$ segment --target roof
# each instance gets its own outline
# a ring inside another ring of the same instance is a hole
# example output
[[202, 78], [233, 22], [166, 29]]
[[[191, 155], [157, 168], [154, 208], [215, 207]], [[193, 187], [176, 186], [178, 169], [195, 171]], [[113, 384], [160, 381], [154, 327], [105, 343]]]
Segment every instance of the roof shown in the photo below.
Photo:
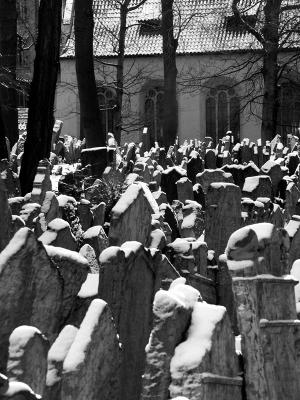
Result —
[[[196, 54], [204, 54], [237, 51], [246, 51], [250, 49], [259, 49], [260, 45], [254, 37], [236, 25], [231, 8], [232, 0], [175, 0], [174, 9], [174, 17], [175, 35], [179, 34], [177, 55]], [[129, 13], [127, 20], [128, 26], [126, 38], [125, 55], [130, 56], [162, 55], [162, 38], [156, 23], [161, 18], [161, 0], [147, 0], [144, 5]], [[115, 0], [94, 0], [94, 56], [99, 57], [111, 57], [117, 55], [117, 37], [119, 26], [119, 9]], [[263, 0], [242, 0], [242, 7], [250, 22], [254, 23], [261, 4]], [[62, 58], [74, 57], [74, 33], [67, 43]], [[132, 0], [133, 5], [140, 0]]]

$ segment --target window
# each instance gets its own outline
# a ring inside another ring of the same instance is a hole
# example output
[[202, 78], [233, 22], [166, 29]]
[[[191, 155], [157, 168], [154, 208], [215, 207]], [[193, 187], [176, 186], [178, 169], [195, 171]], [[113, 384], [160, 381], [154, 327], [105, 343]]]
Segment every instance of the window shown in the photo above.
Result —
[[155, 141], [161, 142], [162, 138], [163, 126], [163, 88], [159, 86], [155, 86], [157, 87], [152, 87], [147, 90], [145, 98], [145, 125], [148, 129], [150, 140], [150, 145], [153, 146]]
[[240, 127], [240, 104], [239, 99], [234, 90], [228, 86], [222, 85], [217, 87], [210, 89], [206, 99], [206, 135], [212, 137], [216, 141], [224, 136], [228, 130], [232, 131], [236, 141], [239, 139]]
[[288, 134], [295, 134], [298, 127], [300, 127], [300, 84], [284, 84], [280, 86], [279, 95], [279, 101], [278, 124], [278, 128], [279, 132], [282, 136], [284, 140]]
[[100, 110], [101, 117], [102, 131], [103, 131], [107, 134], [109, 132], [114, 132], [115, 125], [114, 122], [114, 112], [116, 105], [115, 95], [114, 91], [109, 88], [101, 87], [99, 87], [97, 93], [98, 91], [98, 102]]

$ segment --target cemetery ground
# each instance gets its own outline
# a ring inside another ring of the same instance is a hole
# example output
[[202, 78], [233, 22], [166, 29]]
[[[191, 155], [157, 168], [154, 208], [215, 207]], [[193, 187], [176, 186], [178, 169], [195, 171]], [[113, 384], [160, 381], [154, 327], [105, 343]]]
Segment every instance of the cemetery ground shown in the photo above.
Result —
[[0, 399], [101, 400], [298, 400], [300, 396], [300, 250], [300, 162], [298, 139], [294, 136], [286, 146], [277, 139], [265, 145], [244, 140], [234, 144], [230, 132], [214, 146], [211, 138], [176, 144], [168, 149], [148, 146], [146, 133], [139, 144], [129, 143], [119, 148], [112, 134], [108, 135], [107, 147], [99, 149], [84, 149], [84, 143], [69, 137], [62, 138], [59, 128], [54, 134], [50, 159], [40, 161], [31, 193], [21, 196], [18, 176], [26, 137], [22, 134], [7, 159], [0, 162], [0, 319]]

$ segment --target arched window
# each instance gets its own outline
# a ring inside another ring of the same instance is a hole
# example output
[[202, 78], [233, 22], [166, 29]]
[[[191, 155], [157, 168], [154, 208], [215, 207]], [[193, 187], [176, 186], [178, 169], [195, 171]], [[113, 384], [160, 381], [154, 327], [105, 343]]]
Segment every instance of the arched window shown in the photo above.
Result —
[[240, 127], [240, 101], [233, 88], [225, 85], [220, 85], [215, 88], [210, 89], [206, 99], [206, 135], [212, 137], [216, 141], [224, 136], [228, 130], [231, 130], [237, 141], [239, 139]]
[[278, 133], [282, 134], [283, 140], [289, 134], [295, 134], [298, 127], [300, 127], [300, 84], [284, 84], [280, 86], [279, 95], [279, 112], [277, 113], [278, 117]]
[[163, 88], [159, 86], [155, 86], [148, 89], [146, 92], [144, 107], [145, 113], [145, 125], [148, 129], [150, 141], [150, 146], [154, 145], [154, 141], [161, 142], [163, 133]]
[[98, 102], [100, 110], [101, 116], [102, 129], [106, 134], [110, 132], [114, 133], [114, 127], [115, 129], [114, 120], [114, 112], [116, 104], [115, 95], [114, 91], [109, 88], [101, 87], [97, 89], [98, 98]]

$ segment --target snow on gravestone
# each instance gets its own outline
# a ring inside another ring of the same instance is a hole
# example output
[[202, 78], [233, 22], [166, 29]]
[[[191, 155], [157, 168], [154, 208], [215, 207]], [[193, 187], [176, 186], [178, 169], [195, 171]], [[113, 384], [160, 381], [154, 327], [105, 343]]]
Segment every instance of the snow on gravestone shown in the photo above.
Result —
[[63, 287], [62, 314], [64, 322], [70, 314], [77, 295], [82, 285], [86, 280], [89, 269], [88, 263], [86, 259], [76, 252], [63, 248], [51, 246], [45, 246], [46, 251], [51, 261], [58, 267], [63, 283]]
[[109, 241], [110, 245], [120, 245], [126, 241], [137, 240], [144, 245], [148, 245], [151, 229], [151, 224], [152, 214], [159, 212], [158, 206], [146, 184], [141, 183], [130, 185], [122, 195], [117, 203], [113, 208], [111, 212], [111, 217], [109, 235]]
[[47, 224], [59, 216], [59, 206], [58, 201], [55, 195], [52, 191], [46, 191], [43, 202], [41, 208], [41, 212], [44, 213]]
[[83, 243], [91, 246], [95, 252], [96, 258], [98, 259], [102, 251], [108, 247], [108, 239], [104, 230], [102, 226], [98, 225], [100, 226], [94, 226], [88, 229], [83, 235]]
[[271, 199], [273, 199], [273, 192], [272, 183], [270, 177], [265, 175], [258, 175], [260, 176], [256, 176], [246, 177], [242, 191], [244, 196], [249, 197], [254, 200], [256, 200], [258, 196], [259, 197], [267, 197]]
[[39, 237], [39, 241], [40, 241], [45, 245], [50, 245], [64, 248], [69, 250], [76, 251], [77, 247], [76, 239], [71, 232], [70, 226], [68, 222], [60, 218], [56, 218], [50, 222], [47, 227], [47, 230]]
[[9, 335], [17, 326], [25, 324], [37, 327], [51, 342], [58, 331], [59, 325], [61, 321], [61, 310], [63, 294], [63, 287], [62, 282], [56, 267], [51, 262], [42, 244], [36, 240], [34, 233], [29, 228], [21, 228], [14, 236], [10, 242], [0, 255], [0, 311], [1, 319], [7, 323], [0, 325], [0, 357], [2, 370], [5, 365], [7, 357], [8, 341]]
[[202, 235], [204, 228], [205, 224], [204, 217], [204, 212], [202, 212], [202, 206], [196, 202], [191, 200], [187, 200], [182, 210], [183, 214], [183, 219], [180, 228], [181, 237], [185, 238], [189, 238], [191, 237], [197, 239]]
[[[101, 399], [106, 400], [116, 399], [120, 398], [120, 390], [121, 388], [119, 379], [120, 357], [120, 350], [117, 335], [110, 310], [106, 302], [97, 298], [92, 302], [68, 352], [63, 364], [62, 385], [62, 400], [80, 400], [84, 399], [95, 400]], [[126, 389], [122, 386], [122, 390]]]
[[[282, 398], [297, 399], [291, 393], [295, 388], [286, 378], [286, 374], [279, 371], [288, 370], [291, 377], [294, 373], [295, 365], [289, 355], [284, 362], [284, 356], [281, 357], [283, 365], [278, 361], [277, 357], [273, 357], [276, 379], [270, 379], [268, 361], [273, 344], [277, 343], [279, 350], [285, 340], [290, 348], [291, 335], [290, 330], [296, 328], [297, 323], [283, 320], [295, 320], [296, 314], [294, 291], [295, 282], [291, 276], [281, 276], [285, 269], [285, 265], [281, 263], [285, 256], [284, 246], [280, 237], [280, 232], [277, 232], [272, 224], [262, 223], [245, 227], [237, 231], [230, 237], [226, 251], [228, 267], [233, 276], [233, 289], [236, 306], [239, 330], [243, 336], [242, 345], [246, 375], [245, 375], [247, 398], [251, 400], [272, 400], [276, 398]], [[280, 396], [278, 389], [274, 396], [273, 389], [277, 384], [276, 380], [285, 389], [287, 396]], [[263, 319], [270, 320], [270, 325], [267, 320], [261, 325]], [[277, 332], [271, 330], [277, 325]]]
[[11, 227], [12, 219], [10, 208], [8, 203], [8, 199], [7, 190], [1, 178], [0, 181], [0, 219], [1, 223], [0, 236], [0, 251], [2, 251], [8, 243], [10, 238], [10, 231]]
[[27, 384], [37, 393], [43, 395], [46, 381], [47, 361], [47, 355], [49, 348], [49, 342], [38, 329], [31, 326], [19, 326], [11, 333], [9, 340], [9, 356], [7, 366], [7, 376], [10, 381], [19, 381]]
[[233, 232], [240, 227], [241, 221], [241, 192], [239, 186], [229, 183], [212, 183], [208, 188], [206, 198], [205, 238], [205, 241], [210, 249], [214, 250], [217, 256], [223, 253], [226, 247], [228, 239]]
[[291, 268], [295, 260], [299, 259], [300, 257], [300, 221], [293, 218], [296, 216], [293, 216], [292, 218], [285, 227], [285, 229], [289, 237], [290, 241], [290, 245], [288, 257], [288, 262], [289, 268]]
[[1, 399], [20, 400], [41, 400], [42, 398], [39, 394], [35, 394], [31, 388], [26, 384], [22, 382], [18, 382], [12, 381], [13, 382], [9, 382], [7, 390], [2, 394]]
[[186, 396], [191, 400], [217, 400], [221, 398], [224, 400], [242, 400], [241, 390], [242, 379], [238, 377], [238, 367], [237, 358], [235, 352], [235, 339], [231, 329], [231, 325], [225, 307], [208, 304], [204, 302], [197, 302], [194, 306], [190, 325], [185, 340], [176, 347], [175, 352], [170, 364], [171, 378], [169, 389], [171, 397], [182, 396]]
[[170, 380], [170, 362], [176, 346], [182, 341], [189, 324], [194, 304], [200, 296], [199, 292], [190, 286], [184, 284], [186, 279], [178, 277], [171, 285], [168, 291], [160, 290], [155, 295], [153, 306], [154, 321], [153, 322], [153, 328], [151, 332], [149, 342], [146, 347], [146, 364], [143, 376], [143, 384], [141, 400], [153, 398], [157, 400], [164, 400], [168, 397], [168, 393]]
[[170, 263], [165, 262], [165, 257], [159, 258], [159, 252], [152, 249], [151, 251], [144, 248], [140, 242], [126, 242], [120, 247], [113, 246], [103, 251], [100, 257], [99, 297], [104, 299], [110, 306], [116, 324], [123, 350], [121, 373], [121, 383], [124, 388], [123, 399], [132, 400], [139, 399], [141, 388], [141, 377], [144, 369], [145, 355], [145, 347], [149, 338], [152, 321], [152, 305], [154, 293], [162, 286], [165, 279], [173, 280], [179, 276]]
[[99, 265], [94, 249], [88, 244], [86, 244], [82, 246], [79, 252], [80, 256], [81, 255], [88, 261], [90, 273], [96, 274], [99, 273]]
[[162, 172], [161, 181], [161, 188], [166, 194], [169, 203], [171, 204], [173, 200], [177, 199], [178, 198], [177, 191], [176, 182], [180, 179], [186, 176], [186, 172], [187, 171], [180, 167], [175, 166], [177, 167], [172, 167], [168, 168]]
[[223, 170], [219, 169], [205, 169], [204, 171], [196, 175], [196, 183], [199, 183], [202, 187], [204, 193], [206, 194], [208, 189], [209, 185], [214, 182], [222, 182], [233, 183], [233, 178], [231, 174], [229, 173], [225, 173]]
[[77, 334], [78, 330], [75, 326], [70, 325], [66, 325], [62, 330], [51, 347], [48, 353], [48, 361], [46, 383], [45, 393], [43, 397], [46, 400], [61, 400], [61, 383], [62, 379], [63, 363], [74, 340]]

